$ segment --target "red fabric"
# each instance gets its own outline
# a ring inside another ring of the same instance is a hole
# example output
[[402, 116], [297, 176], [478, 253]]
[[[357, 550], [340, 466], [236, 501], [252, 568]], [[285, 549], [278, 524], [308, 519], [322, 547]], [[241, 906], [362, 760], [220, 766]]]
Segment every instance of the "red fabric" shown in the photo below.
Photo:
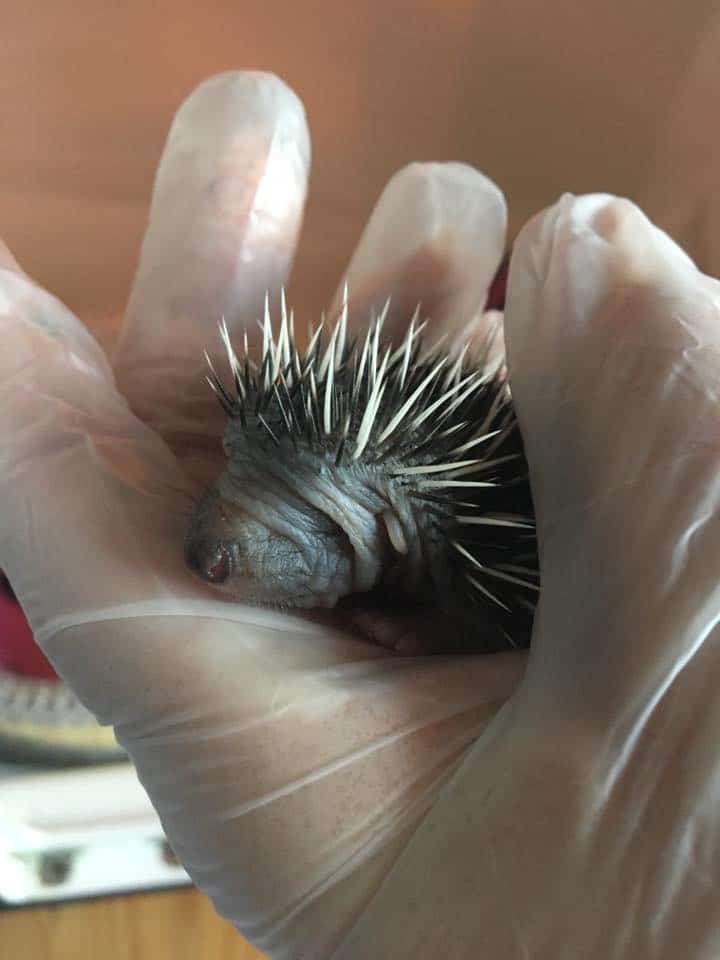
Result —
[[20, 606], [3, 584], [2, 576], [0, 572], [0, 671], [5, 671], [24, 676], [47, 679], [57, 679], [55, 672], [35, 642], [29, 626]]
[[506, 290], [507, 282], [509, 259], [509, 255], [507, 255], [499, 267], [489, 291], [486, 304], [486, 309], [503, 310], [505, 305]]

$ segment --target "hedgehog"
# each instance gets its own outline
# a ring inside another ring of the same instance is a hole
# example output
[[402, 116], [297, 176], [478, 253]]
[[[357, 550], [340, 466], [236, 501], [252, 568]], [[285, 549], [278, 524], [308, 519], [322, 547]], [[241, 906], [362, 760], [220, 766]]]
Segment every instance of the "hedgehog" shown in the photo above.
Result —
[[231, 374], [224, 384], [206, 351], [207, 382], [228, 417], [222, 441], [226, 462], [215, 483], [195, 502], [187, 527], [184, 549], [187, 567], [217, 589], [243, 602], [306, 611], [339, 610], [351, 629], [384, 646], [415, 653], [492, 652], [528, 646], [539, 589], [538, 561], [533, 504], [523, 446], [504, 367], [487, 368], [492, 338], [473, 348], [469, 342], [454, 350], [426, 344], [426, 323], [416, 310], [400, 343], [386, 342], [382, 332], [389, 304], [370, 322], [364, 337], [349, 339], [347, 288], [339, 317], [330, 325], [323, 319], [301, 351], [296, 340], [294, 318], [282, 294], [279, 330], [275, 336], [266, 297], [260, 361], [250, 359], [247, 335], [239, 356], [223, 320], [219, 327]]

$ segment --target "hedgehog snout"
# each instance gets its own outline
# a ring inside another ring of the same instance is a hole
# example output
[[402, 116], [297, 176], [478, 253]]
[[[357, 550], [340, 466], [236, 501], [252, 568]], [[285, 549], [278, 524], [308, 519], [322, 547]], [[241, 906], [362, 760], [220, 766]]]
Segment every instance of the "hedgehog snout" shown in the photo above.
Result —
[[215, 585], [222, 585], [236, 572], [239, 560], [237, 548], [232, 539], [228, 513], [223, 508], [215, 491], [211, 491], [198, 501], [191, 517], [185, 538], [184, 555], [187, 567], [206, 581]]
[[[203, 496], [195, 506], [186, 534], [184, 552], [187, 567], [207, 582], [238, 599], [297, 607], [318, 606], [333, 606], [339, 595], [348, 592], [352, 576], [352, 559], [329, 531], [329, 520], [310, 508], [300, 511], [285, 505], [282, 515], [262, 500], [251, 497], [246, 486], [243, 491], [248, 504], [242, 504], [231, 498], [232, 486], [220, 478], [218, 485]], [[339, 538], [345, 541], [341, 531], [337, 531]], [[252, 500], [252, 512], [247, 511]]]

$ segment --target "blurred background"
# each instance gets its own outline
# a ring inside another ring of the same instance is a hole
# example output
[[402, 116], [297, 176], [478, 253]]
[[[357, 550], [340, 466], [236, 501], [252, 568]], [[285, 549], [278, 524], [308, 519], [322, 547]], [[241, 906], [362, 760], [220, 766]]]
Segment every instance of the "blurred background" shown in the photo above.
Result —
[[[231, 69], [264, 69], [280, 74], [307, 106], [314, 153], [308, 208], [290, 293], [299, 314], [317, 315], [328, 300], [383, 185], [397, 169], [414, 160], [459, 160], [478, 166], [501, 186], [509, 201], [511, 238], [528, 217], [564, 192], [609, 191], [634, 198], [709, 271], [718, 273], [720, 244], [713, 226], [719, 206], [715, 184], [720, 157], [714, 119], [720, 84], [720, 8], [715, 0], [623, 0], [518, 0], [510, 4], [453, 0], [357, 0], [353, 3], [276, 0], [172, 0], [58, 0], [20, 5], [5, 1], [0, 42], [0, 233], [28, 272], [67, 303], [109, 345], [121, 317], [144, 229], [155, 170], [174, 111], [195, 86], [208, 75]], [[105, 958], [248, 957], [254, 955], [194, 891], [84, 902], [83, 898], [186, 883], [110, 734], [94, 726], [38, 654], [7, 585], [0, 585], [0, 904], [0, 942], [14, 957], [96, 957], [96, 935], [102, 930]], [[28, 906], [80, 899], [80, 904], [51, 910]]]
[[[474, 0], [357, 0], [353, 3], [275, 0], [175, 0], [112, 2], [108, 0], [37, 0], [26, 5], [7, 4], [0, 43], [0, 231], [28, 271], [53, 290], [87, 321], [101, 324], [122, 311], [143, 230], [154, 172], [174, 110], [198, 82], [213, 73], [236, 68], [266, 69], [280, 74], [305, 102], [313, 139], [314, 160], [304, 237], [296, 267], [297, 304], [318, 311], [334, 287], [361, 228], [385, 182], [397, 168], [413, 160], [461, 160], [476, 165], [497, 181], [509, 197], [512, 234], [533, 213], [565, 191], [609, 190], [638, 199], [704, 257], [702, 232], [679, 197], [667, 198], [672, 170], [695, 146], [695, 165], [683, 185], [697, 194], [700, 163], [714, 167], [698, 121], [694, 145], [682, 131], [668, 158], [668, 142], [679, 119], [692, 127], [688, 109], [704, 110], [705, 134], [714, 124], [718, 59], [705, 51], [720, 13], [714, 0], [627, 0], [613, 4], [602, 0], [518, 0], [510, 5]], [[708, 85], [715, 87], [698, 106], [697, 89]]]

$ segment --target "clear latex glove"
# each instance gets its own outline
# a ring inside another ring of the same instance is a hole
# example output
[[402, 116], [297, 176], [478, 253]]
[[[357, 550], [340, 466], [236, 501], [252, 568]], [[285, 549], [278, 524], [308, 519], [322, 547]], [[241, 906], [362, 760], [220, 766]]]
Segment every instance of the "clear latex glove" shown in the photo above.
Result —
[[411, 840], [338, 956], [497, 958], [715, 958], [720, 948], [717, 890], [720, 873], [720, 698], [718, 543], [720, 536], [720, 443], [718, 439], [718, 384], [720, 380], [720, 283], [700, 273], [682, 251], [627, 201], [604, 196], [567, 197], [529, 223], [518, 237], [510, 271], [505, 320], [509, 370], [532, 476], [541, 552], [542, 589], [527, 669], [519, 689], [467, 754], [462, 766]]
[[[182, 545], [190, 477], [216, 468], [220, 412], [204, 380], [203, 349], [220, 352], [217, 322], [222, 313], [236, 336], [260, 314], [266, 287], [277, 294], [287, 276], [305, 198], [309, 145], [301, 104], [280, 82], [263, 75], [229, 75], [206, 82], [179, 111], [161, 164], [142, 258], [115, 360], [116, 379], [96, 343], [68, 311], [24, 276], [8, 256], [0, 277], [0, 321], [5, 347], [0, 358], [0, 524], [0, 564], [8, 573], [40, 642], [62, 674], [101, 721], [114, 724], [158, 810], [172, 844], [194, 879], [249, 938], [275, 957], [329, 956], [355, 921], [467, 749], [514, 687], [523, 669], [523, 657], [471, 661], [405, 661], [353, 639], [343, 628], [223, 601], [184, 570]], [[444, 289], [433, 320], [436, 327], [459, 326], [457, 302], [475, 291], [469, 312], [480, 311], [504, 248], [505, 204], [496, 187], [467, 166], [412, 167], [396, 176], [379, 203], [374, 224], [397, 217], [397, 195], [405, 198], [416, 242], [436, 266], [433, 289]], [[383, 286], [404, 277], [401, 292], [425, 297], [424, 274], [412, 270], [417, 247], [385, 245]], [[356, 261], [349, 282], [372, 296], [372, 276]], [[485, 253], [476, 263], [468, 254], [479, 245]]]
[[[532, 470], [542, 549], [543, 593], [527, 676], [498, 716], [525, 670], [523, 655], [423, 660], [401, 659], [348, 638], [341, 627], [218, 601], [182, 569], [183, 499], [171, 491], [204, 467], [205, 437], [216, 421], [187, 401], [202, 365], [193, 358], [215, 339], [215, 316], [173, 324], [173, 296], [201, 305], [210, 294], [237, 330], [258, 309], [265, 285], [277, 290], [285, 278], [303, 204], [307, 163], [305, 126], [297, 99], [270, 77], [230, 76], [203, 87], [178, 116], [193, 119], [163, 159], [150, 225], [145, 257], [168, 257], [162, 271], [143, 259], [117, 364], [127, 401], [116, 389], [108, 363], [76, 319], [21, 274], [8, 254], [0, 278], [0, 320], [5, 348], [0, 358], [0, 556], [47, 654], [101, 721], [114, 724], [191, 875], [250, 939], [275, 957], [702, 957], [718, 952], [714, 885], [717, 874], [717, 578], [712, 561], [717, 471], [718, 290], [631, 205], [605, 197], [567, 198], [528, 226], [519, 239], [511, 273], [507, 326], [510, 371]], [[468, 303], [468, 289], [477, 289], [476, 314], [503, 249], [504, 208], [495, 188], [465, 168], [439, 167], [405, 171], [388, 189], [372, 219], [381, 222], [411, 178], [410, 209], [429, 212], [415, 227], [455, 291], [438, 298], [437, 325], [452, 329], [463, 319], [441, 305]], [[297, 163], [284, 165], [283, 188], [291, 199], [281, 210], [259, 189], [237, 218], [200, 199], [220, 187], [241, 192], [249, 169], [258, 180], [283, 143]], [[393, 247], [383, 258], [383, 282], [412, 291], [411, 252]], [[181, 183], [191, 213], [172, 231], [176, 193], [161, 185]], [[352, 284], [371, 292], [372, 276], [355, 275]], [[192, 115], [192, 104], [211, 90], [209, 106]], [[461, 253], [473, 246], [486, 251], [476, 264]], [[230, 159], [245, 151], [256, 159], [237, 168]], [[454, 198], [460, 188], [467, 200], [462, 218]], [[265, 264], [255, 287], [254, 258]]]

